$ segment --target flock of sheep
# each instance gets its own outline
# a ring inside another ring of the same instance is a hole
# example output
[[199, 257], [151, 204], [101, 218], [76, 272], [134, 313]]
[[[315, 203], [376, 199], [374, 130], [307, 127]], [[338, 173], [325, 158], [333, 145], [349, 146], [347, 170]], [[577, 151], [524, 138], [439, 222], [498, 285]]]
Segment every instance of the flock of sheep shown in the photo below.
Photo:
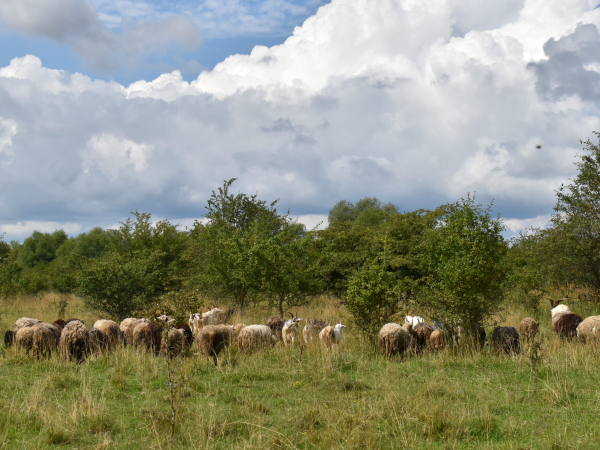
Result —
[[[249, 353], [275, 345], [277, 341], [282, 341], [284, 345], [294, 345], [298, 339], [297, 335], [299, 324], [302, 319], [290, 313], [292, 319], [285, 321], [277, 316], [270, 317], [264, 325], [226, 324], [232, 317], [233, 309], [225, 313], [217, 307], [207, 312], [191, 314], [188, 321], [175, 325], [173, 319], [163, 315], [153, 322], [147, 319], [126, 318], [120, 325], [111, 320], [97, 320], [89, 330], [81, 319], [57, 320], [51, 324], [30, 318], [21, 318], [16, 321], [13, 331], [7, 331], [4, 338], [6, 345], [33, 352], [35, 358], [48, 357], [58, 349], [64, 359], [82, 361], [91, 354], [109, 351], [124, 345], [130, 345], [137, 349], [146, 349], [157, 355], [168, 351], [173, 355], [195, 345], [198, 351], [208, 357], [212, 357], [215, 364], [222, 350], [236, 342], [242, 352]], [[427, 346], [434, 351], [442, 350], [446, 345], [448, 333], [439, 322], [429, 326], [422, 317], [405, 316], [405, 324], [389, 323], [383, 326], [378, 335], [379, 345], [388, 358], [394, 355], [403, 356], [407, 350], [419, 355]], [[555, 300], [549, 299], [552, 307], [551, 312], [554, 330], [562, 338], [577, 337], [583, 341], [600, 340], [600, 316], [591, 316], [584, 320], [560, 302], [568, 299]], [[540, 325], [530, 317], [521, 320], [519, 333], [514, 327], [499, 327], [493, 330], [490, 343], [492, 350], [505, 353], [519, 353], [521, 348], [521, 337], [528, 342], [537, 334]], [[339, 323], [334, 326], [319, 319], [308, 319], [303, 331], [304, 343], [319, 341], [324, 349], [329, 350], [341, 342], [343, 325]], [[477, 327], [478, 343], [483, 347], [486, 337], [485, 329]], [[169, 329], [165, 339], [162, 330]], [[455, 333], [460, 338], [460, 326]]]
[[[218, 307], [207, 312], [190, 315], [189, 323], [184, 322], [174, 325], [173, 320], [165, 315], [158, 317], [155, 322], [145, 319], [128, 318], [123, 320], [120, 325], [111, 320], [97, 320], [92, 328], [87, 328], [81, 319], [57, 320], [52, 323], [45, 323], [37, 319], [29, 318], [21, 318], [16, 321], [14, 331], [10, 330], [5, 333], [4, 341], [7, 346], [15, 345], [18, 350], [32, 351], [35, 358], [46, 358], [58, 349], [65, 360], [76, 360], [82, 363], [89, 355], [113, 350], [118, 346], [130, 345], [137, 349], [145, 349], [157, 355], [169, 351], [171, 355], [177, 354], [185, 348], [190, 348], [195, 344], [199, 352], [214, 359], [215, 365], [221, 351], [236, 341], [242, 352], [250, 353], [266, 347], [273, 347], [278, 340], [292, 345], [296, 342], [299, 323], [302, 319], [292, 314], [292, 319], [285, 321], [277, 316], [270, 317], [266, 325], [224, 324], [232, 317], [233, 309], [224, 314]], [[339, 344], [342, 338], [342, 330], [346, 326], [339, 324], [332, 326], [318, 319], [308, 320], [303, 332], [304, 341], [308, 343], [318, 339], [325, 349], [331, 349], [334, 344]], [[166, 339], [161, 331], [168, 328]]]

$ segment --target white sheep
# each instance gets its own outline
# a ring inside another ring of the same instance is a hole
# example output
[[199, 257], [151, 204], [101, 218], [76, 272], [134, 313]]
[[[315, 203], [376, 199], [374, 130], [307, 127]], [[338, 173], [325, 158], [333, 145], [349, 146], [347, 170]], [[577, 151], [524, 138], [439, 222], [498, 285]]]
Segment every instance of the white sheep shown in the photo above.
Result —
[[292, 318], [284, 323], [282, 330], [282, 337], [284, 344], [289, 344], [293, 345], [295, 343], [297, 335], [298, 325], [299, 321], [304, 320], [298, 317], [291, 313]]
[[424, 323], [425, 321], [426, 320], [422, 317], [418, 316], [412, 316], [409, 315], [405, 316], [405, 323], [410, 323], [413, 327], [420, 323]]
[[238, 339], [240, 350], [244, 352], [250, 352], [265, 347], [271, 347], [275, 345], [276, 339], [271, 330], [267, 325], [252, 325], [244, 327], [239, 333]]
[[340, 344], [342, 337], [342, 329], [347, 327], [338, 322], [334, 327], [330, 326], [325, 327], [319, 334], [319, 338], [323, 347], [327, 349], [331, 349], [334, 344]]

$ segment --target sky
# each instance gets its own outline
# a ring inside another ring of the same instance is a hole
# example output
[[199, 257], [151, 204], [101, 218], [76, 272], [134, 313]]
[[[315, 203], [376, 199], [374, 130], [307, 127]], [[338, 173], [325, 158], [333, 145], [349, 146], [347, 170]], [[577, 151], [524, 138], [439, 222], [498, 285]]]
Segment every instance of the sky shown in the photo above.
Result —
[[207, 198], [226, 180], [237, 177], [232, 189], [273, 201], [310, 227], [326, 220], [327, 211], [338, 201], [374, 196], [395, 203], [403, 211], [436, 207], [473, 193], [484, 205], [491, 201], [512, 234], [529, 226], [544, 226], [553, 211], [556, 190], [576, 174], [574, 163], [584, 140], [600, 129], [600, 11], [593, 0], [311, 0], [190, 0], [165, 2], [158, 0], [1, 0], [0, 5], [0, 229], [7, 241], [24, 239], [34, 230], [49, 232], [61, 228], [72, 236], [98, 226], [113, 227], [137, 209], [187, 226], [203, 216]]

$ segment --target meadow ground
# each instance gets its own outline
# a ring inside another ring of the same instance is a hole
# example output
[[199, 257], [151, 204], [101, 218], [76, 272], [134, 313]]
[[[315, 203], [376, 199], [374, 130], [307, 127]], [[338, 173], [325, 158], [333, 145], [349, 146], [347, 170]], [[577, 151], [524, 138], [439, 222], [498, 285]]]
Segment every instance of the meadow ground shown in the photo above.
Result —
[[[132, 348], [120, 349], [112, 354], [93, 357], [81, 365], [61, 361], [57, 356], [39, 362], [0, 345], [0, 449], [66, 448], [115, 449], [171, 449], [188, 448], [227, 449], [297, 448], [350, 449], [354, 448], [511, 449], [600, 449], [600, 348], [574, 343], [562, 343], [550, 332], [550, 315], [540, 312], [542, 356], [535, 375], [532, 370], [527, 346], [520, 357], [491, 357], [487, 347], [481, 352], [445, 352], [389, 361], [354, 329], [347, 329], [340, 349], [328, 354], [316, 346], [287, 348], [280, 347], [250, 355], [242, 355], [235, 347], [224, 353], [217, 368], [200, 355], [186, 358], [181, 365], [184, 374], [198, 370], [181, 391], [176, 436], [169, 439], [169, 402], [164, 359], [134, 352]], [[48, 295], [0, 301], [0, 330], [12, 329], [15, 319], [23, 315], [53, 322], [59, 309], [65, 317], [81, 317], [91, 326], [96, 318], [84, 309], [80, 299]], [[318, 317], [347, 321], [347, 313], [333, 302], [322, 298], [309, 307], [297, 309], [300, 317]], [[249, 309], [233, 321], [247, 323], [264, 323], [270, 312], [262, 309]], [[504, 323], [517, 327], [525, 312], [512, 309]]]

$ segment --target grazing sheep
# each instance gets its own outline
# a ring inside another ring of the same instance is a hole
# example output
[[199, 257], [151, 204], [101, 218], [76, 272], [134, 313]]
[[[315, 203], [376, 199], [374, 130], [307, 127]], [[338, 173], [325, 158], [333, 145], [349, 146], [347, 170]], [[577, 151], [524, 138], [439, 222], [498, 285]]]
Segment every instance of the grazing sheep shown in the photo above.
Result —
[[90, 349], [90, 333], [86, 326], [81, 321], [69, 321], [62, 330], [59, 344], [61, 352], [65, 360], [70, 360], [75, 357], [78, 363], [83, 361], [89, 353]]
[[61, 330], [58, 326], [52, 324], [42, 323], [38, 323], [31, 327], [33, 331], [32, 342], [32, 346], [33, 354], [36, 359], [43, 357], [47, 358], [51, 356], [52, 352], [57, 349], [60, 340]]
[[417, 324], [412, 326], [413, 332], [413, 338], [411, 344], [412, 349], [415, 354], [420, 354], [429, 343], [430, 337], [434, 330], [431, 326], [423, 322], [418, 322]]
[[97, 354], [106, 352], [110, 347], [111, 344], [109, 336], [102, 330], [93, 326], [89, 331], [89, 354]]
[[538, 332], [539, 328], [539, 324], [533, 318], [527, 317], [520, 322], [519, 330], [524, 342], [528, 343], [535, 338]]
[[93, 328], [103, 331], [106, 336], [108, 340], [108, 349], [114, 349], [122, 343], [122, 333], [120, 327], [114, 321], [110, 320], [104, 320], [103, 319], [95, 321]]
[[230, 344], [233, 338], [233, 326], [227, 325], [207, 325], [201, 329], [197, 336], [197, 345], [200, 352], [208, 357], [213, 356], [215, 367], [217, 364], [217, 357], [222, 350]]
[[5, 346], [10, 347], [14, 344], [15, 338], [15, 332], [10, 330], [7, 330], [4, 336], [4, 342]]
[[445, 348], [446, 342], [445, 333], [440, 329], [434, 329], [430, 336], [429, 340], [430, 348], [435, 351], [440, 351]]
[[177, 328], [182, 330], [184, 334], [185, 339], [184, 344], [189, 348], [192, 346], [194, 337], [192, 331], [190, 327], [187, 323], [183, 322], [177, 326]]
[[576, 330], [579, 338], [586, 342], [590, 342], [597, 343], [600, 339], [600, 316], [589, 316], [579, 324]]
[[127, 335], [128, 331], [138, 319], [134, 318], [125, 318], [120, 324], [120, 329], [123, 336], [124, 341], [124, 345], [132, 345], [132, 332], [133, 330], [132, 329], [130, 333], [130, 337], [129, 341]]
[[284, 344], [288, 344], [293, 345], [295, 342], [297, 337], [297, 333], [299, 321], [303, 320], [302, 318], [298, 318], [295, 314], [289, 313], [292, 318], [284, 323], [282, 330], [282, 339]]
[[67, 323], [74, 321], [78, 321], [84, 324], [85, 326], [85, 324], [84, 320], [76, 318], [70, 318], [65, 321], [65, 324], [69, 324]]
[[62, 319], [58, 319], [52, 323], [55, 325], [59, 327], [62, 330], [66, 324], [66, 321]]
[[521, 348], [520, 343], [520, 338], [518, 333], [514, 327], [498, 327], [494, 329], [491, 338], [491, 348], [494, 353], [499, 353], [501, 352], [505, 354], [515, 353], [516, 354], [520, 353]]
[[125, 340], [128, 345], [133, 345], [135, 349], [142, 344], [145, 344], [145, 327], [151, 322], [147, 319], [143, 318], [142, 319], [138, 319], [128, 325], [125, 334]]
[[330, 323], [328, 322], [324, 322], [318, 319], [308, 319], [306, 324], [303, 330], [303, 337], [306, 344], [312, 341], [317, 341], [319, 333]]
[[233, 333], [234, 333], [233, 337], [236, 342], [237, 342], [239, 335], [241, 330], [246, 327], [246, 325], [242, 323], [238, 323], [233, 326]]
[[565, 298], [554, 301], [554, 300], [548, 297], [543, 297], [550, 301], [551, 306], [550, 310], [553, 324], [554, 325], [559, 318], [563, 315], [571, 312], [568, 306], [560, 303], [565, 300], [570, 300], [570, 298]]
[[411, 334], [403, 327], [396, 323], [388, 323], [382, 327], [378, 335], [379, 345], [386, 355], [388, 359], [395, 354], [400, 354], [401, 359], [405, 351], [410, 347], [411, 341]]
[[[169, 344], [169, 354], [172, 356], [179, 354], [187, 344], [186, 334], [183, 329], [177, 328], [171, 328], [168, 332], [167, 336]], [[167, 340], [163, 337], [161, 340], [161, 352], [166, 354], [167, 348]]]
[[162, 336], [161, 338], [161, 330], [155, 323], [151, 322], [146, 325], [144, 329], [145, 335], [145, 342], [148, 349], [153, 351], [153, 353], [157, 356], [160, 350]]
[[240, 350], [243, 352], [252, 352], [265, 347], [271, 347], [275, 345], [276, 339], [272, 332], [270, 327], [266, 325], [251, 325], [243, 328], [239, 333], [238, 339]]
[[347, 327], [338, 322], [334, 327], [328, 326], [323, 329], [319, 334], [319, 338], [323, 347], [328, 350], [332, 348], [334, 344], [340, 344], [342, 337], [342, 329]]
[[565, 338], [570, 339], [577, 336], [577, 328], [584, 320], [578, 315], [571, 312], [570, 313], [562, 314], [558, 318], [554, 323], [554, 331], [558, 334], [561, 339]]
[[278, 340], [282, 339], [282, 331], [284, 324], [284, 323], [283, 319], [278, 316], [272, 316], [267, 320], [266, 324], [271, 330], [276, 339]]
[[410, 323], [413, 327], [420, 323], [424, 323], [425, 321], [424, 317], [407, 315], [406, 317], [405, 315], [405, 323]]
[[19, 318], [15, 323], [14, 327], [14, 331], [15, 333], [18, 331], [22, 328], [30, 327], [37, 323], [41, 323], [42, 321], [40, 320], [31, 318], [23, 317], [24, 318]]
[[189, 325], [191, 329], [193, 334], [196, 335], [199, 331], [203, 325], [203, 319], [201, 314], [199, 313], [190, 313], [189, 321]]
[[15, 339], [16, 349], [20, 351], [20, 350], [24, 349], [28, 353], [33, 347], [33, 338], [34, 330], [29, 326], [27, 327], [23, 327], [18, 330], [15, 335]]

